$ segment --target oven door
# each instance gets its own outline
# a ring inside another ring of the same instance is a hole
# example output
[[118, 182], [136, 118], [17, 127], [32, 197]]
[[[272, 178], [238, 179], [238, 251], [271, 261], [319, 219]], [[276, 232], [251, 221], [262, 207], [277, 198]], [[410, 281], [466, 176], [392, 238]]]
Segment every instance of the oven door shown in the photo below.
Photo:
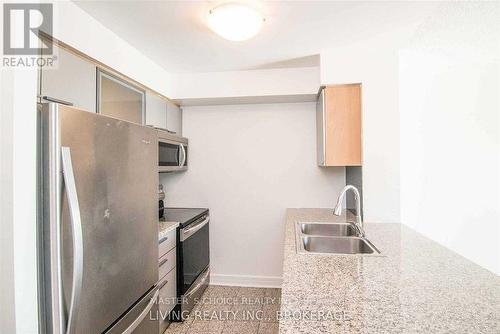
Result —
[[180, 253], [182, 263], [178, 291], [179, 289], [180, 295], [184, 295], [189, 289], [200, 275], [200, 274], [206, 270], [209, 264], [209, 216], [205, 216], [196, 221], [184, 228], [180, 230], [179, 240], [180, 240]]

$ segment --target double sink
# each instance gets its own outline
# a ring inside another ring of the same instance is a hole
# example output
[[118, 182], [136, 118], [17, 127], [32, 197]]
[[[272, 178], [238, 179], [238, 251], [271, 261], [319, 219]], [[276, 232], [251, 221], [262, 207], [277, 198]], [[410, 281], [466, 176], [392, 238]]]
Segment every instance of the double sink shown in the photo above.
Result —
[[349, 222], [341, 223], [306, 222], [297, 222], [295, 227], [296, 229], [296, 244], [298, 253], [334, 254], [339, 255], [354, 255], [358, 254], [367, 255], [379, 255], [380, 251], [367, 239], [360, 236], [358, 230], [354, 224]]

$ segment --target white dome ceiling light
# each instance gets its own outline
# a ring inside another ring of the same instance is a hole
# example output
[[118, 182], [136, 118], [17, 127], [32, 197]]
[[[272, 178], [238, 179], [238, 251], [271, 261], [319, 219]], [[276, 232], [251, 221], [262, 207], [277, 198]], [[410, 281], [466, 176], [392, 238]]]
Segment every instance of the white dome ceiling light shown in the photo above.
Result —
[[226, 39], [233, 41], [241, 41], [249, 39], [255, 36], [260, 30], [265, 19], [258, 11], [244, 4], [236, 3], [225, 3], [210, 10], [207, 18], [208, 26], [217, 34]]

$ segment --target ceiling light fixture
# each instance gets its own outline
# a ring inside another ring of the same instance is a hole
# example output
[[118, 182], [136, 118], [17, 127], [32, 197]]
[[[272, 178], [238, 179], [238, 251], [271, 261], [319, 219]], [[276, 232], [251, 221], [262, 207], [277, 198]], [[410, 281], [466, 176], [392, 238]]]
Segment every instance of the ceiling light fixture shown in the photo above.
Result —
[[207, 18], [208, 26], [217, 34], [226, 39], [233, 41], [241, 41], [249, 39], [256, 35], [260, 30], [265, 19], [258, 11], [246, 5], [238, 3], [228, 3], [215, 7], [214, 9], [210, 10]]

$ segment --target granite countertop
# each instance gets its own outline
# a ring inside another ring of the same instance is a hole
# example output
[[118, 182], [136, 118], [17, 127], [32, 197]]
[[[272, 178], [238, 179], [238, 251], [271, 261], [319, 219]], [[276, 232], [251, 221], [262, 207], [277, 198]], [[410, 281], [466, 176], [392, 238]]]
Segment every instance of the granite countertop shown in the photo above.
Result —
[[283, 277], [280, 327], [279, 334], [298, 333], [332, 333], [336, 332], [363, 333], [500, 333], [500, 278], [494, 274], [401, 224], [377, 223], [364, 225], [367, 237], [380, 250], [383, 256], [353, 256], [297, 254], [295, 240], [295, 222], [300, 221], [346, 221], [346, 216], [335, 217], [330, 209], [288, 209], [284, 250]]
[[160, 241], [171, 231], [179, 226], [179, 223], [177, 222], [171, 222], [159, 220], [159, 241]]

